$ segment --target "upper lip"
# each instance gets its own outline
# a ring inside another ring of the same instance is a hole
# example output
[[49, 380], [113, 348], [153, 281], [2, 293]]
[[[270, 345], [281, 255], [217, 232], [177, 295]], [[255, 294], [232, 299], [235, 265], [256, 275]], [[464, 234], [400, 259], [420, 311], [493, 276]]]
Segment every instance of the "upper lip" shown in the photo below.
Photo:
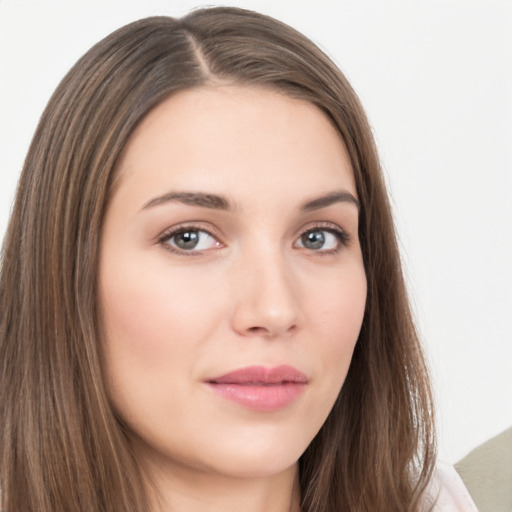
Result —
[[289, 383], [306, 384], [308, 380], [306, 375], [292, 366], [286, 365], [274, 366], [276, 367], [255, 366], [251, 366], [232, 371], [222, 375], [206, 380], [210, 383], [223, 384], [265, 384], [269, 385], [276, 384]]

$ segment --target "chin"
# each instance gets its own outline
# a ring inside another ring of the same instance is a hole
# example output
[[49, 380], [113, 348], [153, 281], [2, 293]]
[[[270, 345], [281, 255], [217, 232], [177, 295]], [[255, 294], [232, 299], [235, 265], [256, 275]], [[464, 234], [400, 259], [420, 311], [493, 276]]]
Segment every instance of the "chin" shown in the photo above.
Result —
[[217, 473], [232, 477], [241, 478], [250, 478], [255, 479], [269, 477], [277, 475], [287, 471], [295, 467], [302, 452], [300, 453], [276, 453], [276, 449], [258, 453], [253, 451], [249, 452], [232, 454], [231, 456], [227, 455], [221, 462], [216, 460], [215, 469]]
[[285, 435], [273, 436], [253, 430], [250, 432], [240, 432], [236, 435], [222, 436], [206, 436], [200, 437], [190, 436], [181, 443], [169, 445], [164, 441], [157, 446], [150, 446], [146, 445], [141, 447], [149, 457], [143, 457], [147, 461], [155, 460], [155, 454], [161, 462], [157, 465], [161, 468], [166, 467], [172, 471], [181, 471], [185, 469], [210, 475], [215, 474], [225, 477], [238, 478], [263, 478], [277, 475], [295, 468], [297, 462], [309, 443], [309, 439]]
[[202, 453], [218, 466], [222, 466], [226, 471], [242, 477], [262, 477], [277, 474], [286, 470], [295, 465], [317, 432], [316, 426], [302, 429], [295, 423], [291, 425], [258, 425], [247, 428], [241, 428], [220, 439], [212, 440], [211, 446], [215, 446], [215, 450], [207, 449]]
[[249, 457], [247, 458], [239, 456], [227, 457], [221, 461], [217, 461], [207, 462], [196, 468], [210, 474], [216, 474], [223, 477], [241, 479], [262, 479], [275, 476], [290, 471], [294, 470], [299, 460], [294, 458], [273, 458], [268, 455], [265, 457], [258, 456], [253, 458]]

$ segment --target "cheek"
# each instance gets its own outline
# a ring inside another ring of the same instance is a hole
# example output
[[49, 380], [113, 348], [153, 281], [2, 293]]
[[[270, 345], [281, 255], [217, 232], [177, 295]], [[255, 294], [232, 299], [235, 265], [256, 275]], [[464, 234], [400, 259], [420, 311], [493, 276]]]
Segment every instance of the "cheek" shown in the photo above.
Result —
[[201, 359], [208, 334], [215, 330], [218, 319], [223, 317], [220, 305], [205, 288], [211, 286], [210, 282], [200, 279], [192, 283], [185, 272], [170, 272], [168, 267], [152, 263], [132, 264], [135, 258], [115, 258], [115, 261], [102, 261], [99, 286], [104, 337], [105, 374], [110, 397], [119, 413], [135, 427], [141, 419], [141, 410], [147, 415], [154, 415], [153, 422], [159, 421], [158, 411], [162, 412], [185, 405], [176, 403], [178, 396], [170, 393], [170, 389], [187, 389], [193, 379], [198, 363]]
[[367, 289], [366, 278], [362, 264], [323, 281], [326, 286], [320, 287], [318, 294], [311, 294], [309, 298], [309, 311], [308, 320], [314, 331], [313, 341], [322, 360], [325, 380], [328, 385], [339, 391], [346, 375], [359, 334], [361, 327], [365, 309]]
[[106, 348], [110, 356], [109, 360], [118, 365], [122, 361], [132, 360], [140, 369], [152, 367], [158, 361], [163, 362], [162, 356], [172, 348], [179, 349], [179, 343], [174, 348], [168, 344], [170, 326], [176, 322], [170, 306], [171, 298], [160, 289], [150, 286], [143, 273], [138, 273], [127, 279], [117, 279], [115, 274], [111, 274], [102, 282], [101, 293]]
[[207, 332], [218, 313], [219, 304], [214, 302], [207, 290], [210, 284], [200, 279], [190, 282], [185, 271], [171, 273], [164, 267], [160, 268], [150, 264], [134, 265], [129, 261], [118, 260], [112, 266], [105, 263], [100, 282], [100, 293], [103, 315], [103, 323], [108, 345], [133, 354], [139, 364], [163, 362], [160, 356], [170, 351], [180, 354], [188, 353], [203, 339], [203, 332]]
[[319, 288], [319, 293], [310, 296], [312, 322], [325, 332], [325, 339], [329, 339], [336, 345], [335, 340], [348, 340], [357, 338], [361, 325], [366, 304], [367, 286], [365, 273], [362, 265], [353, 267], [323, 280], [325, 285]]
[[191, 280], [186, 271], [171, 272], [168, 266], [152, 262], [137, 262], [136, 258], [119, 258], [104, 259], [100, 268], [99, 288], [104, 336], [104, 368], [108, 394], [114, 408], [127, 424], [144, 439], [151, 440], [155, 437], [155, 431], [165, 432], [170, 424], [175, 425], [175, 410], [187, 410], [188, 404], [186, 398], [194, 395], [193, 383], [197, 372], [198, 364], [204, 356], [208, 335], [215, 330], [218, 319], [223, 317], [222, 307], [206, 289], [212, 285], [207, 279]]

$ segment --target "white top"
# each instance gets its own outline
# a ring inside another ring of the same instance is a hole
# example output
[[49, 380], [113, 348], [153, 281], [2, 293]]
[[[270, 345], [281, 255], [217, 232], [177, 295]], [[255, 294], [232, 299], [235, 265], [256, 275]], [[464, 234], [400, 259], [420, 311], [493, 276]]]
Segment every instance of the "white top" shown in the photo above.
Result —
[[434, 476], [426, 492], [427, 497], [426, 501], [432, 503], [435, 499], [435, 503], [431, 511], [434, 512], [478, 512], [478, 510], [460, 477], [452, 466], [442, 463], [437, 463]]

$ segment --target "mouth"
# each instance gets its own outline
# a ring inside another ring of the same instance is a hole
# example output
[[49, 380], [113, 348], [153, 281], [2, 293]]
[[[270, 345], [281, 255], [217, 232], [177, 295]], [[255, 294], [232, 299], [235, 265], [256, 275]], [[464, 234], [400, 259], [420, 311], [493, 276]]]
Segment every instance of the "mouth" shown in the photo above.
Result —
[[246, 408], [264, 412], [276, 411], [291, 405], [300, 395], [308, 383], [308, 379], [306, 375], [293, 367], [285, 365], [275, 367], [253, 366], [240, 369], [205, 381], [209, 388], [221, 397], [236, 403]]

